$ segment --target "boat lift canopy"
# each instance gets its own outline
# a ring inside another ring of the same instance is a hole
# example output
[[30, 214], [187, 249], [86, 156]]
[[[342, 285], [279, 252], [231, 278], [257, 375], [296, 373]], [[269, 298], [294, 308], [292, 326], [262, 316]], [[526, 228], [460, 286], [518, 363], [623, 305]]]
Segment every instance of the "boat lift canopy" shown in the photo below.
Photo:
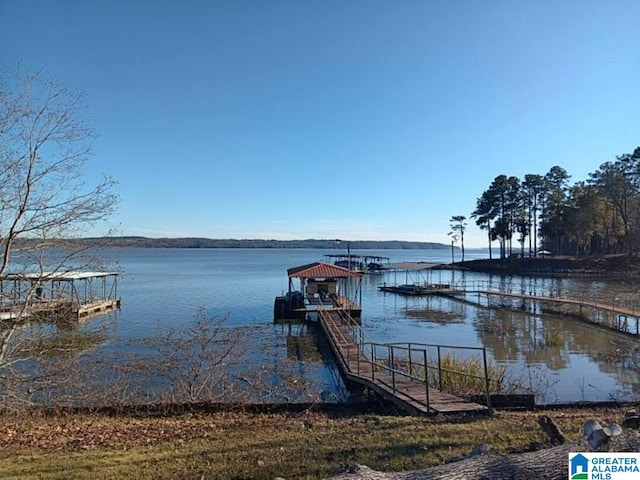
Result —
[[[359, 291], [361, 297], [360, 281], [363, 276], [363, 272], [355, 270], [351, 270], [347, 268], [322, 262], [315, 262], [313, 263], [291, 268], [287, 270], [289, 281], [289, 292], [294, 292], [293, 282], [293, 278], [300, 278], [300, 290], [308, 301], [313, 301], [306, 292], [306, 286], [315, 280], [327, 280], [343, 287], [343, 294], [347, 300], [353, 299], [354, 303]], [[350, 280], [357, 279], [355, 282], [355, 289]], [[340, 294], [341, 287], [337, 287], [338, 289], [337, 294]]]
[[37, 311], [41, 312], [47, 309], [53, 311], [62, 305], [68, 305], [72, 312], [78, 316], [119, 307], [120, 301], [117, 295], [117, 281], [118, 273], [110, 271], [52, 271], [48, 272], [10, 273], [0, 276], [0, 310], [6, 318], [15, 318], [15, 312], [19, 310], [21, 314]]
[[288, 276], [290, 278], [299, 278], [303, 279], [314, 278], [341, 278], [360, 277], [362, 276], [362, 272], [351, 270], [347, 268], [322, 262], [315, 262], [313, 263], [291, 268], [287, 270]]

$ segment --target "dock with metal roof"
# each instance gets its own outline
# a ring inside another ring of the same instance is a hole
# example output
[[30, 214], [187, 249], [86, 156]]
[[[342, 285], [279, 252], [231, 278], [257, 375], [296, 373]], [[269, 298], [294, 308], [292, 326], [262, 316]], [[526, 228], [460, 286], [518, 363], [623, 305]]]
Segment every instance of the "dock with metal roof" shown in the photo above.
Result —
[[103, 271], [59, 271], [55, 272], [11, 273], [0, 277], [0, 320], [18, 320], [34, 318], [41, 320], [64, 320], [85, 318], [120, 308], [120, 301], [117, 290], [117, 272]]
[[[383, 270], [392, 272], [394, 277], [394, 282], [389, 284], [386, 283], [378, 287], [380, 291], [404, 295], [417, 296], [442, 293], [451, 294], [457, 291], [456, 287], [452, 283], [451, 279], [447, 280], [442, 279], [442, 272], [445, 268], [449, 269], [451, 266], [439, 263], [423, 262], [397, 262], [385, 266]], [[398, 278], [400, 276], [404, 283], [399, 283]], [[438, 272], [437, 279], [435, 273]]]
[[[297, 319], [306, 319], [309, 313], [314, 313], [321, 309], [344, 309], [354, 317], [360, 317], [362, 310], [360, 305], [362, 272], [323, 262], [316, 262], [287, 269], [288, 281], [288, 290], [286, 294], [276, 297], [274, 304], [274, 320]], [[300, 283], [296, 289], [295, 279]]]
[[[489, 381], [487, 377], [487, 362], [485, 349], [480, 347], [463, 347], [409, 343], [377, 343], [370, 340], [359, 320], [362, 310], [357, 301], [363, 272], [323, 262], [315, 262], [286, 270], [289, 282], [287, 295], [276, 297], [274, 305], [274, 320], [295, 319], [307, 319], [311, 311], [317, 318], [335, 356], [338, 367], [347, 384], [356, 384], [374, 392], [410, 414], [417, 415], [458, 412], [490, 412]], [[479, 356], [479, 363], [484, 366], [484, 376], [476, 376], [442, 368], [441, 354], [452, 353], [463, 349], [465, 357], [472, 355]], [[446, 390], [446, 379], [459, 378], [461, 374], [465, 378], [474, 377], [471, 383], [475, 383], [475, 394], [485, 393], [486, 405], [470, 401]], [[295, 280], [299, 280], [299, 289], [295, 288]]]

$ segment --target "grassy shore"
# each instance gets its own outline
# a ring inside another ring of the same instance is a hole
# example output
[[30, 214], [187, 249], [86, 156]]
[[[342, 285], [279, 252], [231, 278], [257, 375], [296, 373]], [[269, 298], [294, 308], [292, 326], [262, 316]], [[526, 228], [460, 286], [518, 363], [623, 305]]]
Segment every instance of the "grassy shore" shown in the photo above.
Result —
[[[310, 410], [270, 412], [229, 411], [189, 413], [161, 416], [86, 414], [32, 414], [24, 417], [0, 416], [0, 478], [31, 479], [248, 479], [272, 479], [277, 476], [289, 479], [314, 479], [330, 477], [341, 464], [361, 463], [382, 471], [414, 470], [447, 463], [456, 456], [469, 453], [475, 444], [489, 444], [502, 452], [517, 452], [546, 447], [548, 442], [537, 423], [540, 412], [498, 412], [492, 417], [442, 416], [418, 418], [372, 412], [364, 413], [341, 408], [319, 412]], [[627, 408], [603, 408], [599, 409], [566, 409], [543, 413], [553, 417], [570, 439], [578, 439], [585, 420], [595, 418], [602, 422], [621, 421]]]

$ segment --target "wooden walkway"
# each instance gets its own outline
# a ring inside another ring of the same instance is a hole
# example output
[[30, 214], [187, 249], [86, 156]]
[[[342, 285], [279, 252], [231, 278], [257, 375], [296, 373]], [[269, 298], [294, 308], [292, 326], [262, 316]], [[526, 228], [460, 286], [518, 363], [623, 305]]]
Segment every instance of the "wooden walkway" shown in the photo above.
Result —
[[[319, 321], [333, 351], [342, 374], [345, 379], [373, 390], [385, 399], [390, 401], [403, 410], [413, 415], [421, 415], [439, 413], [490, 412], [490, 407], [469, 401], [427, 386], [425, 380], [409, 373], [393, 364], [389, 364], [389, 359], [371, 359], [361, 349], [370, 346], [373, 353], [374, 343], [363, 343], [362, 338], [355, 339], [354, 336], [363, 336], [362, 329], [356, 325], [349, 326], [350, 317], [346, 316], [346, 312], [334, 310], [319, 310]], [[377, 344], [384, 347], [388, 345]], [[423, 367], [423, 372], [427, 370]]]
[[478, 290], [474, 291], [467, 291], [464, 293], [478, 293], [490, 296], [500, 296], [549, 302], [562, 304], [566, 304], [592, 308], [626, 316], [636, 317], [640, 317], [640, 310], [623, 307], [607, 304], [600, 302], [596, 302], [565, 297], [558, 297], [544, 296], [532, 294], [521, 294], [510, 292], [503, 292], [487, 290]]
[[[467, 290], [459, 289], [446, 292], [442, 291], [437, 293], [445, 296], [458, 297], [461, 295], [470, 294], [485, 295], [487, 298], [492, 297], [501, 297], [531, 301], [552, 303], [558, 305], [578, 308], [576, 313], [592, 323], [625, 333], [638, 336], [640, 335], [640, 310], [623, 306], [613, 305], [601, 302], [558, 296], [557, 297], [532, 294], [510, 292], [481, 289], [471, 289]], [[615, 316], [618, 318], [611, 320], [604, 319], [600, 312], [604, 312]], [[589, 318], [586, 314], [585, 309], [595, 312], [595, 318]]]
[[[384, 286], [378, 288], [382, 291], [404, 295], [417, 296], [440, 295], [455, 298], [470, 294], [483, 295], [487, 297], [500, 297], [530, 301], [551, 303], [556, 305], [575, 308], [574, 313], [592, 323], [631, 335], [640, 336], [640, 308], [632, 308], [625, 306], [613, 305], [600, 301], [596, 301], [557, 296], [548, 296], [531, 293], [520, 293], [479, 288], [466, 288], [462, 286], [456, 286], [452, 288], [441, 288], [437, 285], [423, 286], [406, 286]], [[612, 315], [618, 318], [605, 318], [606, 314]], [[592, 312], [592, 319], [587, 313]]]

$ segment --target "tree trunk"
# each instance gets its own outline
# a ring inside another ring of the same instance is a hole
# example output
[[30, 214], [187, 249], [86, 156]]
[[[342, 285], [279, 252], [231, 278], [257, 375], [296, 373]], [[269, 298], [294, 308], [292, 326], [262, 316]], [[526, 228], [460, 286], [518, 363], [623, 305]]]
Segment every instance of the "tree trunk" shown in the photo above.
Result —
[[[582, 440], [538, 451], [516, 454], [505, 454], [483, 453], [457, 462], [418, 471], [391, 473], [378, 472], [363, 466], [352, 466], [341, 469], [346, 473], [341, 473], [330, 480], [502, 480], [506, 479], [517, 480], [543, 479], [548, 480], [566, 480], [568, 476], [568, 456], [570, 452], [588, 452], [593, 451], [585, 440]], [[635, 430], [625, 430], [621, 436], [611, 438], [608, 451], [625, 452], [640, 452], [640, 435]]]

